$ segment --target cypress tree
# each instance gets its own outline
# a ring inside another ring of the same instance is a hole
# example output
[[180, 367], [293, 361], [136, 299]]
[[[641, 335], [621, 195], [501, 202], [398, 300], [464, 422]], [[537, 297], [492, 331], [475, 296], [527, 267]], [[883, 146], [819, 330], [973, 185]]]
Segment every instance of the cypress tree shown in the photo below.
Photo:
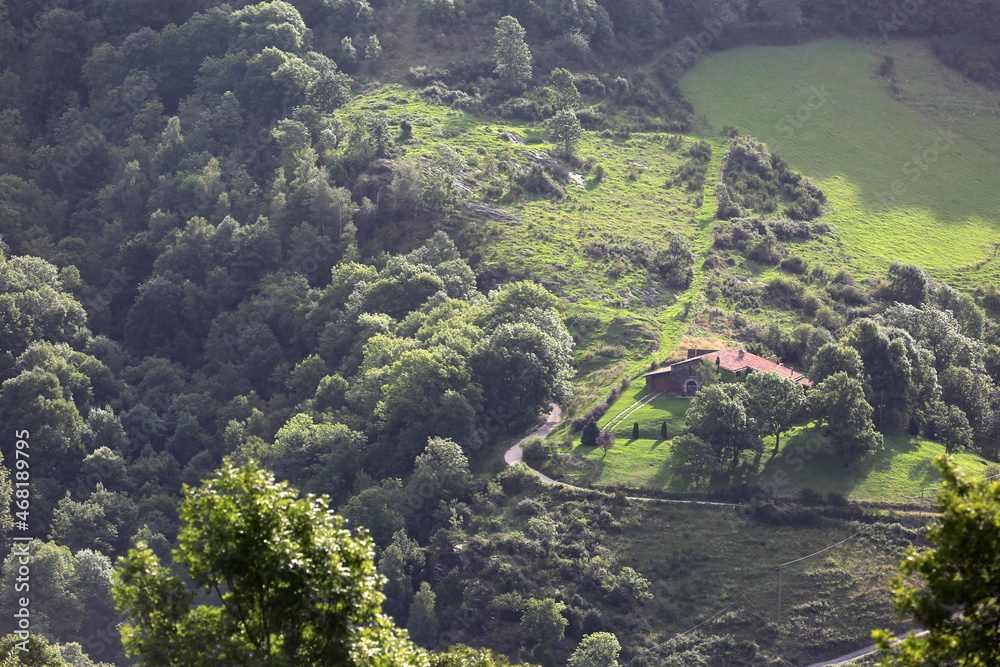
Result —
[[581, 438], [581, 446], [589, 447], [593, 447], [597, 446], [597, 439], [600, 432], [595, 420], [591, 419], [584, 427]]
[[667, 426], [665, 421], [663, 421], [661, 425], [661, 428], [660, 433], [661, 439], [665, 440], [668, 439], [668, 433]]
[[632, 439], [635, 440], [639, 438], [639, 426], [637, 422], [634, 422], [633, 428], [632, 431]]

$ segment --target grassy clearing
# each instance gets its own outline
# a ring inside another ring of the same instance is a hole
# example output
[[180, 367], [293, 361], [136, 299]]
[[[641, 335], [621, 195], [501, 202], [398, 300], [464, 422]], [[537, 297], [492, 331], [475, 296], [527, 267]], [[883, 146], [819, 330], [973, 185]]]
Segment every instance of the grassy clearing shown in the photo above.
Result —
[[[823, 493], [838, 492], [852, 500], [907, 503], [920, 501], [923, 490], [925, 501], [929, 503], [941, 477], [931, 461], [945, 451], [943, 445], [924, 438], [901, 435], [885, 435], [885, 447], [860, 462], [852, 469], [844, 465], [834, 453], [827, 436], [808, 426], [800, 426], [784, 437], [778, 455], [773, 455], [773, 437], [765, 441], [765, 453], [759, 458], [746, 453], [737, 469], [715, 476], [706, 489], [726, 488], [743, 483], [760, 484], [776, 497], [795, 497], [804, 487]], [[671, 442], [659, 438], [660, 424], [666, 420], [671, 438], [683, 430], [685, 412], [691, 401], [662, 394], [614, 425], [617, 445], [606, 453], [602, 449], [580, 447], [578, 435], [573, 442], [570, 479], [599, 486], [617, 484], [640, 488], [651, 488], [682, 492], [696, 489], [690, 479], [673, 471]], [[599, 423], [603, 429], [631, 405], [650, 395], [642, 388], [630, 388]], [[976, 474], [986, 465], [983, 458], [967, 452], [955, 454], [956, 461], [965, 471]], [[634, 422], [639, 422], [641, 439], [632, 440], [631, 435]]]
[[[756, 642], [762, 651], [787, 661], [778, 664], [804, 664], [839, 655], [869, 643], [871, 630], [894, 623], [889, 580], [896, 571], [901, 544], [879, 539], [856, 538], [819, 556], [785, 567], [782, 576], [782, 623], [778, 623], [778, 565], [815, 552], [850, 536], [855, 529], [841, 524], [818, 528], [774, 527], [741, 521], [734, 511], [722, 508], [646, 505], [639, 521], [624, 533], [616, 544], [620, 559], [650, 579], [655, 597], [648, 605], [647, 617], [653, 620], [658, 643], [668, 640], [732, 604], [725, 614], [700, 629], [707, 635], [729, 634]], [[676, 644], [669, 644], [657, 653], [667, 656]]]
[[[779, 456], [767, 461], [759, 477], [764, 480], [788, 479], [786, 491], [778, 491], [786, 496], [801, 488], [809, 488], [823, 493], [834, 491], [843, 494], [853, 500], [864, 500], [894, 502], [919, 502], [923, 489], [925, 501], [930, 501], [942, 478], [932, 463], [934, 458], [946, 452], [943, 445], [925, 438], [902, 435], [886, 435], [884, 447], [859, 463], [851, 470], [838, 461], [824, 436], [817, 436], [810, 428], [802, 427], [788, 439]], [[968, 452], [961, 452], [954, 455], [956, 461], [963, 470], [975, 474], [985, 467], [984, 459]], [[822, 446], [813, 456], [809, 454], [817, 448], [809, 445], [811, 440]]]
[[[763, 140], [789, 164], [820, 184], [830, 201], [826, 220], [837, 226], [845, 249], [842, 257], [859, 273], [881, 272], [890, 261], [914, 261], [940, 276], [954, 279], [973, 271], [978, 278], [996, 277], [998, 267], [992, 261], [1000, 214], [994, 193], [1000, 188], [1000, 156], [980, 139], [991, 130], [996, 136], [1000, 121], [992, 115], [958, 123], [951, 107], [939, 102], [933, 113], [893, 97], [888, 84], [874, 72], [880, 57], [865, 46], [847, 39], [833, 39], [791, 47], [752, 47], [735, 49], [702, 59], [682, 81], [686, 93], [713, 128], [732, 124]], [[900, 51], [899, 68], [911, 75], [913, 95], [932, 96], [944, 67], [921, 58], [911, 68], [908, 51]], [[817, 259], [830, 251], [816, 247], [806, 258]]]

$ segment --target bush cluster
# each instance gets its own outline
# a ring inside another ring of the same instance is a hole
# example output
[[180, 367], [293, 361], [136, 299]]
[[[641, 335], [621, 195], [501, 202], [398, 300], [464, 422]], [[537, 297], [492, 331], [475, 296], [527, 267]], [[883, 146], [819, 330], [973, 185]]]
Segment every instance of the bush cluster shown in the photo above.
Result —
[[621, 236], [613, 233], [606, 232], [588, 246], [587, 250], [593, 257], [606, 260], [610, 263], [621, 262], [627, 268], [634, 265], [642, 267], [663, 277], [672, 287], [687, 287], [693, 278], [694, 254], [686, 237], [676, 232], [667, 232], [666, 244], [658, 244], [643, 240]]
[[706, 141], [702, 140], [693, 145], [686, 151], [687, 159], [678, 169], [674, 176], [667, 183], [668, 187], [681, 187], [690, 192], [700, 192], [704, 189], [708, 167], [711, 159], [711, 145]]
[[777, 156], [771, 153], [764, 144], [749, 136], [739, 135], [732, 138], [723, 161], [723, 183], [728, 192], [729, 202], [720, 197], [719, 219], [729, 219], [748, 209], [758, 213], [772, 213], [780, 210], [786, 216], [794, 220], [810, 220], [819, 216], [821, 207], [826, 201], [825, 195], [811, 180], [794, 172]]

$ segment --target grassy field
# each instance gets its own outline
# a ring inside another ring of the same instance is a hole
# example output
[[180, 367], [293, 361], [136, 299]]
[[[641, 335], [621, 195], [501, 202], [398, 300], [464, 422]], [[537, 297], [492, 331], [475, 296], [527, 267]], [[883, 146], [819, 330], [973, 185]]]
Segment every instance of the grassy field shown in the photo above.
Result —
[[762, 526], [756, 522], [742, 522], [733, 511], [725, 508], [647, 504], [639, 521], [623, 533], [617, 544], [620, 561], [637, 569], [652, 582], [653, 598], [646, 613], [660, 636], [650, 645], [669, 642], [652, 653], [665, 657], [684, 644], [668, 640], [725, 609], [725, 613], [700, 628], [706, 635], [730, 635], [756, 642], [762, 651], [785, 660], [779, 664], [802, 665], [845, 653], [870, 643], [871, 629], [894, 625], [889, 579], [896, 573], [902, 543], [863, 534], [824, 553], [782, 568], [782, 618], [778, 623], [778, 565], [812, 554], [852, 535], [855, 529], [843, 525], [815, 528]]
[[[804, 487], [823, 493], [838, 492], [853, 500], [905, 503], [918, 502], [922, 497], [929, 503], [941, 478], [931, 461], [944, 451], [943, 444], [907, 435], [887, 435], [884, 448], [861, 461], [852, 469], [844, 465], [835, 455], [827, 437], [811, 427], [800, 425], [782, 439], [780, 453], [773, 455], [773, 437], [765, 443], [765, 453], [759, 458], [746, 453], [737, 469], [716, 476], [707, 488], [724, 488], [746, 482], [760, 484], [775, 496], [793, 497]], [[652, 395], [638, 383], [630, 387], [598, 423], [603, 429], [612, 423], [617, 445], [606, 453], [601, 448], [580, 447], [578, 435], [572, 444], [573, 460], [570, 477], [578, 481], [596, 485], [618, 484], [680, 492], [694, 490], [691, 480], [675, 472], [671, 464], [671, 444], [660, 438], [660, 425], [666, 421], [670, 438], [684, 429], [684, 414], [691, 401], [660, 394], [645, 405], [629, 413], [632, 406]], [[956, 461], [966, 472], [977, 473], [987, 465], [982, 458], [967, 452], [955, 454]], [[640, 438], [632, 440], [633, 423], [640, 423]]]
[[[905, 82], [896, 86], [904, 91], [896, 100], [890, 82], [875, 73], [881, 55], [864, 45], [841, 37], [792, 47], [752, 47], [729, 50], [703, 59], [681, 81], [686, 94], [714, 130], [730, 124], [763, 140], [792, 166], [819, 183], [830, 200], [826, 219], [838, 228], [844, 251], [833, 255], [863, 274], [880, 271], [891, 261], [912, 261], [958, 284], [997, 276], [997, 265], [993, 254], [1000, 222], [1000, 207], [994, 194], [1000, 189], [1000, 153], [983, 136], [1000, 136], [1000, 120], [995, 113], [968, 108], [990, 105], [961, 86], [949, 89], [940, 82], [948, 77], [948, 71], [911, 43], [894, 56]], [[802, 254], [808, 259], [819, 259], [830, 251], [816, 245]]]

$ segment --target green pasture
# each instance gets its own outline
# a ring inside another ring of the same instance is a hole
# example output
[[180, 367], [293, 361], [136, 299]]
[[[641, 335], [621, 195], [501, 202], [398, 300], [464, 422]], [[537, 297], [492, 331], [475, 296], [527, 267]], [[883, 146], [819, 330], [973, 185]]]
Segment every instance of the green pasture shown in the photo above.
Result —
[[[555, 153], [542, 124], [488, 118], [426, 102], [415, 90], [394, 84], [373, 85], [354, 99], [344, 113], [383, 112], [393, 124], [407, 119], [413, 126], [412, 138], [401, 145], [408, 156], [431, 157], [434, 145], [447, 144], [460, 152], [470, 167], [463, 178], [471, 204], [488, 207], [489, 212], [474, 212], [462, 206], [451, 218], [431, 223], [445, 227], [474, 264], [490, 268], [508, 280], [522, 278], [539, 281], [563, 300], [564, 315], [597, 317], [593, 322], [569, 327], [575, 339], [576, 394], [569, 411], [583, 410], [602, 398], [623, 376], [636, 377], [652, 358], [661, 359], [674, 350], [699, 311], [689, 305], [700, 291], [703, 274], [696, 269], [695, 283], [686, 291], [671, 288], [650, 277], [643, 268], [617, 266], [591, 252], [591, 244], [606, 232], [658, 243], [669, 230], [686, 234], [700, 259], [707, 256], [716, 206], [713, 188], [697, 193], [666, 185], [687, 158], [685, 151], [696, 139], [684, 136], [679, 143], [667, 133], [632, 133], [628, 139], [608, 133], [586, 132], [577, 151], [578, 165], [572, 169], [583, 183], [569, 181], [562, 200], [531, 196], [509, 203], [488, 201], [482, 196], [481, 169], [488, 154], [499, 155], [508, 152], [518, 164], [529, 165], [528, 151]], [[709, 138], [714, 154], [708, 170], [709, 182], [719, 170], [726, 143], [722, 136]], [[428, 235], [432, 230], [410, 226], [380, 230], [386, 242], [407, 235]], [[598, 184], [592, 176], [600, 165], [605, 178]], [[510, 142], [511, 131], [525, 144]]]
[[[803, 487], [823, 493], [837, 492], [853, 500], [905, 503], [923, 500], [929, 502], [941, 477], [931, 462], [945, 450], [943, 445], [925, 438], [906, 435], [886, 435], [884, 448], [863, 459], [852, 468], [844, 465], [835, 455], [827, 436], [811, 426], [799, 426], [783, 437], [778, 455], [773, 454], [774, 438], [767, 439], [764, 452], [760, 457], [746, 452], [737, 468], [719, 474], [699, 490], [730, 487], [741, 483], [760, 484], [775, 496], [796, 496]], [[691, 401], [661, 394], [623, 419], [617, 417], [651, 393], [640, 387], [630, 387], [598, 423], [604, 429], [612, 422], [617, 444], [606, 453], [599, 447], [581, 447], [578, 434], [572, 448], [570, 479], [599, 486], [615, 484], [680, 492], [696, 490], [693, 481], [673, 469], [671, 442], [660, 439], [660, 424], [666, 420], [670, 439], [684, 430], [684, 415]], [[955, 454], [956, 461], [965, 471], [976, 474], [986, 466], [983, 458], [967, 452]], [[633, 425], [639, 422], [640, 439], [631, 439]]]
[[[997, 274], [993, 253], [1000, 224], [1000, 206], [995, 196], [1000, 187], [1000, 153], [983, 136], [1000, 136], [1000, 117], [985, 111], [973, 117], [969, 106], [989, 106], [962, 87], [946, 92], [942, 86], [944, 66], [932, 62], [913, 45], [895, 55], [899, 70], [915, 83], [894, 84], [913, 93], [894, 97], [893, 84], [876, 73], [882, 55], [865, 45], [842, 37], [790, 47], [740, 47], [704, 58], [681, 80], [685, 93], [715, 131], [730, 124], [762, 140], [793, 167], [818, 183], [830, 199], [825, 219], [838, 228], [844, 251], [832, 253], [831, 259], [847, 259], [858, 273], [881, 272], [890, 261], [911, 261], [960, 283], [971, 273], [980, 278]], [[828, 247], [815, 243], [801, 253], [809, 260], [831, 255]]]
[[[770, 459], [770, 452], [764, 458], [765, 463], [760, 474], [760, 480], [775, 482], [787, 479], [787, 483], [778, 487], [788, 489], [809, 488], [823, 493], [835, 491], [855, 500], [898, 502], [915, 502], [920, 500], [922, 491], [924, 502], [930, 501], [940, 484], [941, 476], [931, 462], [939, 455], [945, 453], [944, 445], [924, 438], [907, 435], [885, 435], [884, 448], [875, 452], [850, 469], [837, 459], [830, 446], [827, 437], [808, 427], [800, 427], [783, 445], [779, 456]], [[980, 473], [987, 464], [982, 457], [963, 451], [954, 455], [956, 462], [965, 471], [973, 474]]]

